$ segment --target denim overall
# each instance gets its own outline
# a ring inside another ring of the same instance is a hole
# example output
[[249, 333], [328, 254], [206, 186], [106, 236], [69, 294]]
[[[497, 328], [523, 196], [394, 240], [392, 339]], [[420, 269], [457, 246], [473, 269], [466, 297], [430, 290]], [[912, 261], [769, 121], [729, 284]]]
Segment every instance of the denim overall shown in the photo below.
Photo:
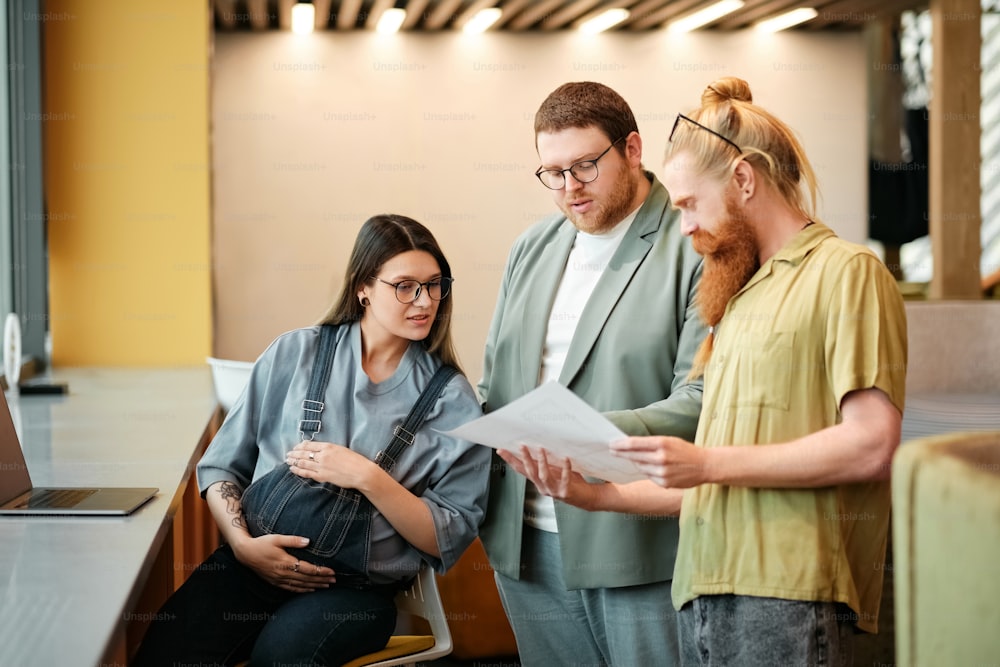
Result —
[[[364, 588], [370, 585], [367, 575], [373, 505], [360, 491], [300, 477], [292, 472], [287, 464], [283, 463], [247, 487], [242, 497], [243, 515], [251, 535], [278, 534], [305, 536], [311, 540], [305, 548], [285, 548], [289, 553], [309, 563], [330, 567], [336, 574], [338, 584]], [[375, 462], [388, 472], [392, 470], [401, 452], [411, 444], [427, 413], [457, 370], [449, 365], [441, 365], [401, 425], [396, 425], [387, 446], [376, 455]], [[319, 350], [313, 367], [308, 394], [303, 404], [304, 418], [298, 423], [302, 440], [312, 440], [321, 428], [321, 418], [325, 405], [322, 401], [329, 380], [336, 343], [335, 326], [322, 325]]]

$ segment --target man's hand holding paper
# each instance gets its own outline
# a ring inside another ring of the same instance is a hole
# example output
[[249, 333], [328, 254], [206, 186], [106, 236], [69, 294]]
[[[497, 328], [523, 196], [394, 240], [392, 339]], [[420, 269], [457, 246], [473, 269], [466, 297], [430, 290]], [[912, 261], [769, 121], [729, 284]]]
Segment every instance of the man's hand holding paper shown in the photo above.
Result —
[[569, 493], [573, 475], [583, 475], [619, 483], [648, 479], [632, 461], [614, 456], [609, 447], [610, 443], [627, 437], [619, 429], [572, 392], [556, 382], [548, 382], [502, 408], [448, 432], [454, 436], [499, 450], [501, 457], [517, 471], [534, 480], [542, 480], [557, 493], [548, 494], [558, 498], [560, 490]]

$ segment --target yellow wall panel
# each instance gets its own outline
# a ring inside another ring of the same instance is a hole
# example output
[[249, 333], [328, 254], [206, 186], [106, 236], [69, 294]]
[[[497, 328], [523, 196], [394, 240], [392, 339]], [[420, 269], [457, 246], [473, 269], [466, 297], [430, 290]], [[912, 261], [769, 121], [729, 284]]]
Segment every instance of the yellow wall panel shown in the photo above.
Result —
[[170, 366], [202, 363], [211, 350], [211, 270], [209, 135], [209, 82], [210, 14], [204, 0], [180, 0], [171, 4], [146, 0], [50, 0], [46, 3], [44, 107], [45, 188], [49, 225], [48, 232], [52, 355], [53, 365]]

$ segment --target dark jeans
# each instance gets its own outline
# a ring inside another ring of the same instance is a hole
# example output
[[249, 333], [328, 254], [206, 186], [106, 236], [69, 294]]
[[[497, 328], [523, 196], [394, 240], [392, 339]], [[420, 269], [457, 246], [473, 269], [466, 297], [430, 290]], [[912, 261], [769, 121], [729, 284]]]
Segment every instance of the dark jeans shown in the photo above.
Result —
[[759, 597], [727, 595], [700, 596], [685, 604], [678, 614], [682, 664], [686, 667], [757, 667], [850, 666], [853, 662], [853, 629], [856, 615], [844, 605], [831, 602], [811, 602]]
[[169, 599], [153, 620], [131, 667], [195, 665], [231, 665], [249, 658], [251, 667], [282, 665], [340, 665], [357, 657], [384, 648], [395, 627], [396, 609], [393, 600], [395, 589], [382, 587], [365, 590], [343, 586], [307, 593], [292, 593], [270, 585], [237, 561], [230, 548], [225, 545], [213, 553]]

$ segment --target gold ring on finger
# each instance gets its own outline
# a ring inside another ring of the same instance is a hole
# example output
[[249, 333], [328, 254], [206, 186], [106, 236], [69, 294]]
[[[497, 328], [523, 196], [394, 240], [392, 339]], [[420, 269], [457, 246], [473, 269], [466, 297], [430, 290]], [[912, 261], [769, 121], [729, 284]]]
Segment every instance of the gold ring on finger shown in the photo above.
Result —
[[297, 573], [299, 570], [299, 566], [300, 562], [301, 561], [297, 560], [292, 567], [292, 571]]

